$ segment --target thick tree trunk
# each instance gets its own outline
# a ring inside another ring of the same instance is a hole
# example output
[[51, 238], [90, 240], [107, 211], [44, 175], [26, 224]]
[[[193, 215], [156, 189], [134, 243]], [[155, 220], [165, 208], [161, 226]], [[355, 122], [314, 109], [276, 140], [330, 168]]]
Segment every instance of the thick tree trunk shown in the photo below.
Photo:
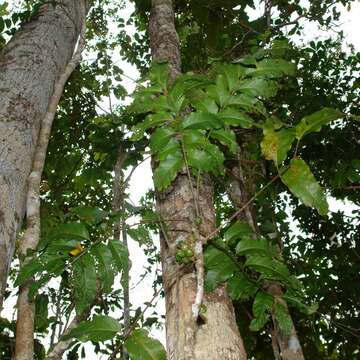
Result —
[[[241, 337], [238, 330], [232, 305], [223, 287], [219, 287], [212, 294], [205, 294], [203, 302], [207, 311], [195, 321], [193, 313], [193, 308], [198, 288], [197, 274], [193, 264], [186, 266], [177, 263], [175, 258], [179, 242], [183, 241], [194, 235], [194, 226], [195, 220], [199, 215], [202, 219], [202, 223], [196, 231], [202, 240], [215, 228], [215, 212], [213, 202], [213, 186], [209, 177], [204, 174], [199, 190], [196, 210], [194, 195], [196, 184], [185, 172], [179, 175], [169, 188], [157, 195], [157, 209], [162, 219], [171, 219], [171, 221], [164, 221], [162, 225], [161, 248], [163, 271], [163, 283], [166, 300], [166, 315], [167, 351], [169, 360], [216, 360], [220, 359], [229, 360], [246, 360], [246, 354]], [[157, 61], [169, 61], [171, 69], [171, 77], [173, 81], [181, 71], [179, 42], [174, 23], [174, 14], [171, 0], [153, 0], [150, 21], [150, 40], [153, 59]]]
[[16, 236], [24, 214], [26, 194], [26, 182], [31, 169], [33, 156], [37, 141], [40, 125], [48, 108], [49, 101], [53, 93], [56, 80], [63, 71], [71, 58], [82, 26], [84, 0], [61, 0], [56, 2], [55, 8], [49, 1], [43, 5], [34, 19], [24, 25], [14, 36], [3, 50], [0, 56], [0, 259], [0, 309], [1, 309], [6, 285], [8, 269], [14, 252]]
[[[232, 169], [233, 180], [229, 187], [229, 195], [235, 207], [239, 209], [246, 203], [248, 202], [255, 192], [256, 188], [255, 188], [257, 173], [262, 172], [261, 164], [248, 163], [238, 159], [238, 165]], [[275, 359], [290, 360], [304, 360], [304, 358], [300, 342], [298, 338], [294, 324], [293, 324], [290, 335], [285, 335], [278, 325], [274, 315], [273, 318], [273, 330], [271, 334], [272, 338], [272, 343]], [[255, 234], [259, 234], [259, 230], [256, 218], [256, 212], [253, 204], [249, 204], [239, 216], [240, 219], [248, 223], [253, 230]], [[275, 300], [283, 305], [288, 309], [286, 303], [282, 298], [283, 292], [280, 284], [274, 282], [268, 284], [267, 291], [274, 296]]]
[[[86, 7], [84, 2], [82, 14], [82, 31], [76, 52], [55, 84], [54, 91], [49, 104], [48, 110], [43, 120], [42, 120], [33, 161], [32, 168], [27, 184], [28, 184], [26, 206], [26, 229], [20, 240], [19, 252], [20, 258], [20, 268], [28, 263], [32, 260], [31, 256], [26, 257], [29, 250], [33, 251], [37, 248], [40, 238], [40, 187], [43, 169], [44, 168], [48, 144], [50, 138], [51, 130], [56, 111], [66, 83], [71, 74], [80, 63], [82, 56], [82, 52], [85, 45], [85, 27]], [[29, 297], [29, 292], [33, 279], [30, 279], [20, 287], [19, 292], [17, 306], [17, 324], [15, 353], [14, 360], [32, 360], [34, 356], [34, 328], [35, 306], [33, 302]]]

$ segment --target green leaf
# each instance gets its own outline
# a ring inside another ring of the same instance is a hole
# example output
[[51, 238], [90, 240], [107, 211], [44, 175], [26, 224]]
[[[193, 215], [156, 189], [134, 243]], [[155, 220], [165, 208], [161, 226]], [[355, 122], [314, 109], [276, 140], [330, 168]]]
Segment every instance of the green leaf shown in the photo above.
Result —
[[242, 82], [239, 88], [240, 92], [246, 93], [253, 96], [259, 96], [265, 98], [269, 98], [275, 96], [277, 92], [278, 88], [278, 86], [276, 82], [262, 78], [252, 78], [254, 79], [249, 79]]
[[259, 291], [256, 296], [252, 307], [252, 310], [255, 317], [259, 317], [266, 312], [270, 312], [274, 303], [274, 299], [273, 296], [263, 291]]
[[328, 211], [328, 205], [324, 191], [318, 183], [315, 178], [307, 164], [301, 159], [292, 159], [290, 163], [290, 167], [288, 169], [281, 177], [281, 178], [284, 183], [296, 197], [297, 197], [307, 206], [314, 208], [316, 208], [320, 215], [326, 215]]
[[223, 145], [228, 147], [230, 151], [234, 154], [237, 152], [238, 145], [236, 141], [236, 136], [234, 132], [232, 130], [228, 129], [218, 129], [220, 130], [215, 130], [211, 132], [211, 137], [214, 139], [218, 140]]
[[228, 102], [228, 105], [231, 106], [239, 107], [247, 111], [248, 112], [253, 112], [258, 113], [264, 115], [266, 114], [266, 110], [263, 105], [256, 97], [248, 95], [249, 94], [239, 94], [241, 95], [237, 95], [231, 96], [231, 97]]
[[282, 304], [278, 302], [275, 302], [274, 309], [274, 314], [279, 327], [283, 333], [287, 336], [289, 336], [293, 327], [293, 323], [291, 317], [287, 308]]
[[38, 332], [46, 332], [49, 324], [48, 312], [48, 308], [49, 300], [48, 296], [44, 294], [40, 294], [36, 296], [35, 303], [35, 330]]
[[227, 285], [228, 294], [232, 300], [238, 300], [240, 299], [244, 301], [255, 295], [258, 290], [258, 288], [255, 283], [249, 281], [245, 274], [237, 272], [233, 277], [228, 280]]
[[85, 240], [89, 240], [90, 238], [89, 233], [86, 227], [83, 223], [77, 222], [73, 222], [75, 223], [70, 223], [62, 224], [55, 230], [51, 237], [51, 238], [66, 239]]
[[272, 130], [274, 129], [264, 128], [264, 137], [261, 143], [261, 147], [262, 153], [268, 161], [272, 159], [277, 167], [286, 159], [288, 151], [291, 149], [293, 141], [295, 138], [295, 134], [293, 129], [282, 129], [278, 131]]
[[207, 270], [205, 280], [205, 289], [208, 293], [213, 290], [221, 283], [229, 279], [233, 275], [237, 268], [233, 261], [229, 257], [219, 250], [212, 246], [209, 246], [206, 250], [204, 255], [205, 257], [205, 265]]
[[146, 244], [151, 244], [152, 242], [152, 240], [149, 231], [145, 226], [141, 225], [136, 228], [132, 228], [127, 230], [127, 232], [132, 239], [136, 241], [141, 245]]
[[211, 171], [215, 173], [222, 172], [223, 164], [224, 160], [224, 156], [217, 146], [213, 144], [205, 144], [202, 150], [197, 147], [193, 146], [189, 146], [185, 149], [186, 151], [187, 159], [189, 166], [207, 172]]
[[217, 77], [216, 85], [211, 85], [207, 87], [206, 92], [207, 96], [211, 99], [215, 101], [215, 102], [220, 108], [224, 106], [227, 102], [229, 100], [230, 94], [227, 90], [226, 87], [226, 81], [222, 74], [221, 77]]
[[33, 276], [39, 271], [43, 269], [43, 265], [40, 261], [40, 260], [35, 258], [25, 265], [20, 268], [20, 271], [15, 281], [14, 286], [16, 287], [20, 286], [29, 279]]
[[76, 313], [79, 315], [90, 305], [96, 296], [97, 292], [97, 284], [95, 266], [94, 260], [90, 254], [86, 252], [86, 254], [76, 259], [73, 264], [73, 285], [74, 289], [75, 305]]
[[303, 136], [311, 132], [316, 132], [320, 131], [321, 127], [335, 120], [339, 119], [344, 116], [342, 113], [334, 109], [330, 108], [323, 108], [323, 109], [310, 115], [304, 117], [296, 127], [296, 138], [300, 140]]
[[125, 247], [124, 246], [120, 241], [116, 240], [113, 240], [109, 241], [109, 248], [112, 254], [113, 261], [119, 272], [123, 270], [125, 266], [129, 266], [129, 255]]
[[175, 131], [169, 128], [159, 128], [155, 130], [155, 132], [151, 135], [150, 142], [150, 148], [153, 154], [164, 148], [168, 143], [173, 135], [174, 135]]
[[244, 239], [239, 242], [236, 247], [236, 254], [239, 255], [249, 255], [249, 254], [270, 256], [272, 255], [270, 249], [269, 244], [267, 240], [263, 238], [262, 238], [254, 240], [255, 239]]
[[218, 112], [218, 107], [214, 99], [210, 98], [204, 91], [197, 91], [193, 96], [191, 102], [192, 106], [196, 109], [196, 112], [207, 112], [215, 114], [219, 113]]
[[160, 161], [160, 163], [154, 172], [154, 182], [155, 186], [158, 190], [162, 190], [169, 186], [176, 177], [177, 173], [182, 169], [184, 165], [183, 158], [181, 151], [177, 151], [166, 156], [165, 160]]
[[274, 302], [274, 298], [269, 294], [262, 291], [259, 291], [256, 296], [252, 308], [255, 319], [253, 319], [250, 325], [250, 331], [258, 331], [263, 328], [263, 327], [268, 321], [270, 317], [270, 313]]
[[246, 239], [250, 238], [253, 234], [253, 232], [249, 224], [241, 221], [237, 221], [232, 225], [231, 225], [229, 229], [227, 229], [224, 235], [224, 240], [230, 245], [234, 243], [238, 242], [233, 240]]
[[137, 329], [132, 331], [130, 335], [125, 342], [124, 345], [132, 360], [166, 360], [166, 352], [164, 348], [161, 343], [157, 340], [150, 337], [149, 336], [147, 331], [143, 329]]
[[93, 252], [98, 262], [99, 266], [99, 272], [101, 281], [101, 285], [103, 289], [106, 293], [110, 293], [114, 280], [114, 270], [112, 264], [113, 257], [109, 247], [101, 243], [99, 243], [93, 247]]
[[156, 155], [156, 160], [161, 161], [165, 160], [169, 155], [173, 154], [181, 153], [181, 150], [179, 141], [173, 137], [172, 137], [164, 147], [159, 149], [158, 153]]
[[266, 59], [256, 64], [256, 68], [249, 68], [246, 73], [251, 76], [255, 77], [261, 77], [278, 78], [284, 76], [291, 76], [295, 75], [296, 70], [296, 66], [295, 64], [282, 59]]
[[77, 215], [81, 220], [88, 221], [99, 221], [105, 219], [109, 214], [109, 213], [98, 208], [94, 207], [83, 206], [79, 206], [71, 209], [71, 212]]
[[99, 342], [109, 340], [113, 338], [122, 328], [120, 323], [115, 319], [108, 316], [102, 315], [96, 315], [89, 321], [84, 321], [80, 322], [78, 326], [74, 328], [66, 335], [62, 337], [63, 340], [67, 340], [72, 338], [76, 338], [83, 342], [90, 341]]
[[254, 255], [250, 255], [245, 262], [245, 266], [249, 268], [257, 271], [262, 274], [262, 277], [266, 279], [276, 280], [280, 281], [284, 283], [290, 283], [291, 281], [290, 274], [288, 268], [282, 262], [278, 261], [266, 256]]
[[182, 128], [185, 129], [202, 129], [206, 130], [211, 129], [216, 129], [222, 127], [221, 121], [220, 120], [216, 114], [214, 114], [206, 112], [192, 112], [191, 114], [186, 117], [185, 118], [182, 123]]
[[230, 92], [237, 90], [240, 82], [240, 78], [244, 75], [246, 69], [242, 66], [231, 64], [224, 64], [222, 68], [222, 72], [223, 72], [227, 81], [228, 88]]
[[249, 329], [252, 331], [258, 331], [262, 329], [270, 319], [270, 315], [266, 313], [265, 313], [260, 316], [256, 318], [252, 319], [251, 324], [250, 322]]
[[254, 122], [251, 117], [237, 109], [231, 107], [227, 107], [226, 109], [218, 114], [219, 118], [226, 124], [232, 126], [239, 126], [243, 128], [251, 128], [254, 124]]
[[296, 308], [307, 315], [310, 315], [314, 313], [318, 310], [318, 305], [319, 304], [315, 303], [309, 306], [301, 301], [303, 300], [296, 296], [287, 293], [282, 296], [282, 297], [288, 304]]
[[184, 130], [182, 133], [182, 138], [185, 149], [189, 147], [198, 146], [205, 146], [207, 140], [206, 135], [205, 137], [206, 132], [202, 130]]
[[141, 139], [144, 135], [144, 134], [147, 129], [154, 128], [157, 126], [162, 125], [166, 122], [171, 121], [173, 120], [173, 116], [170, 113], [166, 112], [159, 112], [155, 114], [149, 114], [142, 123], [140, 123], [136, 125], [132, 128], [133, 134], [130, 139], [132, 141], [137, 141]]

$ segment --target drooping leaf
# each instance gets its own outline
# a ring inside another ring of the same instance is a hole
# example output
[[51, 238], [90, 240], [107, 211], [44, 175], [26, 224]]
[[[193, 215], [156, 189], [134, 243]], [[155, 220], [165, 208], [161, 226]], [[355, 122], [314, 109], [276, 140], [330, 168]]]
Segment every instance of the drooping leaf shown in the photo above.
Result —
[[275, 81], [269, 80], [262, 78], [252, 78], [254, 79], [250, 79], [243, 81], [239, 87], [239, 89], [241, 92], [249, 94], [254, 96], [258, 96], [264, 98], [269, 98], [275, 96], [277, 92], [278, 88], [277, 84]]
[[300, 123], [296, 127], [296, 138], [300, 140], [303, 136], [311, 132], [316, 132], [320, 131], [321, 127], [335, 120], [340, 119], [343, 115], [342, 113], [334, 109], [330, 108], [323, 108], [323, 109], [305, 117], [301, 119]]
[[282, 59], [266, 59], [256, 63], [256, 68], [249, 68], [246, 73], [251, 76], [255, 77], [261, 77], [278, 78], [284, 76], [291, 76], [295, 75], [296, 70], [296, 66], [295, 64]]
[[229, 296], [233, 300], [246, 300], [254, 295], [258, 291], [258, 287], [255, 283], [250, 281], [243, 273], [237, 272], [227, 282], [227, 288]]
[[150, 148], [153, 154], [164, 148], [168, 143], [173, 135], [174, 135], [175, 131], [169, 128], [159, 128], [155, 130], [155, 132], [151, 135], [150, 142]]
[[114, 270], [112, 266], [113, 261], [113, 257], [109, 247], [102, 243], [99, 243], [93, 247], [93, 252], [98, 262], [99, 266], [99, 273], [101, 281], [101, 285], [105, 292], [110, 292], [114, 281]]
[[290, 167], [288, 169], [281, 177], [281, 178], [285, 185], [287, 185], [291, 192], [303, 202], [307, 206], [314, 208], [316, 208], [320, 215], [326, 215], [328, 211], [328, 205], [324, 191], [318, 183], [315, 178], [310, 169], [303, 159], [292, 159], [290, 163]]
[[274, 302], [274, 298], [269, 294], [262, 291], [259, 291], [256, 296], [252, 308], [255, 319], [253, 319], [250, 325], [250, 331], [257, 331], [261, 329], [266, 324], [270, 317], [270, 313]]
[[271, 256], [271, 252], [268, 241], [264, 238], [260, 238], [255, 240], [253, 239], [244, 239], [239, 242], [236, 247], [236, 253], [239, 255], [250, 255], [248, 254]]
[[125, 347], [129, 354], [132, 360], [166, 360], [166, 353], [164, 348], [158, 340], [154, 339], [149, 336], [147, 331], [143, 329], [137, 329], [132, 331], [130, 335], [124, 343]]
[[180, 150], [175, 152], [176, 153], [171, 153], [167, 155], [165, 159], [161, 161], [154, 173], [154, 182], [155, 186], [158, 190], [162, 190], [169, 186], [174, 179], [175, 179], [177, 174], [183, 167], [184, 162], [183, 161], [183, 156]]
[[219, 118], [226, 124], [232, 126], [239, 126], [243, 128], [250, 128], [254, 125], [254, 121], [246, 113], [232, 107], [228, 107], [218, 114]]
[[277, 301], [276, 300], [274, 307], [274, 314], [279, 327], [284, 334], [288, 336], [292, 333], [291, 332], [293, 325], [291, 317], [287, 308], [282, 304]]
[[83, 342], [90, 341], [98, 342], [112, 339], [117, 333], [121, 331], [122, 327], [120, 323], [115, 319], [108, 316], [102, 315], [96, 315], [89, 321], [83, 321], [76, 327], [71, 330], [67, 335], [63, 336], [62, 340], [67, 340], [72, 338], [76, 338]]
[[97, 293], [97, 282], [96, 277], [95, 264], [94, 260], [90, 254], [86, 252], [86, 254], [78, 258], [74, 261], [73, 268], [73, 285], [74, 289], [75, 305], [76, 313], [80, 314], [91, 304], [95, 297]]
[[83, 223], [79, 222], [75, 222], [71, 223], [61, 224], [54, 232], [51, 237], [52, 238], [65, 239], [88, 240], [89, 240], [89, 233], [86, 227]]
[[224, 235], [224, 240], [230, 245], [231, 245], [241, 239], [250, 239], [253, 234], [253, 232], [249, 224], [241, 221], [237, 221], [227, 229]]
[[262, 274], [262, 277], [266, 279], [277, 280], [286, 283], [291, 283], [290, 275], [289, 271], [285, 264], [277, 260], [271, 258], [267, 256], [255, 255], [250, 255], [245, 262], [245, 266], [257, 271]]
[[209, 112], [204, 112], [198, 111], [200, 112], [193, 112], [184, 119], [182, 123], [182, 128], [185, 129], [205, 129], [203, 130], [215, 129], [220, 128], [222, 125], [220, 120], [216, 114], [208, 113]]
[[109, 248], [111, 252], [113, 259], [113, 261], [119, 272], [121, 272], [124, 268], [124, 267], [129, 265], [129, 255], [126, 249], [122, 243], [120, 241], [116, 240], [113, 240], [109, 241]]
[[129, 228], [127, 231], [129, 235], [132, 239], [136, 241], [140, 244], [148, 244], [152, 242], [151, 237], [151, 236], [148, 229], [145, 226], [141, 225], [135, 228]]
[[149, 114], [142, 123], [136, 125], [132, 128], [133, 134], [130, 139], [133, 141], [137, 141], [141, 139], [143, 137], [146, 130], [163, 124], [166, 122], [173, 120], [173, 118], [171, 114], [163, 111], [164, 112], [159, 112], [155, 114]]
[[204, 256], [205, 256], [205, 264], [207, 271], [205, 279], [205, 290], [209, 292], [213, 290], [221, 283], [225, 281], [231, 277], [237, 269], [237, 268], [233, 261], [229, 257], [219, 250], [212, 246], [211, 246], [206, 249]]
[[99, 221], [107, 217], [108, 216], [108, 212], [107, 212], [95, 207], [80, 206], [71, 209], [71, 212], [77, 215], [81, 220], [88, 221]]
[[236, 141], [236, 137], [234, 132], [232, 130], [226, 129], [218, 129], [220, 130], [215, 130], [211, 132], [211, 137], [218, 140], [223, 145], [228, 147], [230, 151], [234, 154], [237, 152], [238, 145]]

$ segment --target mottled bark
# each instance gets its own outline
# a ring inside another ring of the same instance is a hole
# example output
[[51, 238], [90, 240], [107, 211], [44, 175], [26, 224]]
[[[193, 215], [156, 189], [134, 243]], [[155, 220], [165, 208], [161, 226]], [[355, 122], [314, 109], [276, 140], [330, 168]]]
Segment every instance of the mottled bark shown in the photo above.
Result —
[[[253, 196], [256, 190], [256, 181], [260, 174], [264, 171], [262, 163], [243, 160], [239, 157], [237, 166], [233, 167], [232, 172], [233, 179], [228, 189], [229, 196], [235, 207], [239, 209]], [[273, 329], [271, 333], [273, 350], [275, 359], [290, 360], [304, 360], [302, 349], [296, 331], [294, 324], [293, 324], [290, 335], [285, 335], [278, 325], [274, 316], [272, 316], [273, 324]], [[243, 212], [239, 214], [239, 219], [248, 223], [253, 230], [255, 239], [259, 233], [256, 215], [255, 205], [251, 204], [245, 208]], [[267, 284], [266, 290], [274, 296], [275, 300], [283, 305], [288, 309], [286, 302], [282, 299], [283, 291], [280, 284], [274, 282]], [[242, 155], [246, 154], [243, 148], [241, 151]]]
[[14, 36], [1, 52], [0, 57], [0, 259], [0, 309], [1, 309], [6, 285], [8, 269], [13, 255], [16, 236], [24, 214], [26, 194], [26, 182], [31, 169], [33, 156], [37, 140], [41, 122], [47, 112], [50, 99], [53, 93], [56, 80], [63, 71], [71, 58], [82, 26], [84, 1], [74, 0], [60, 0], [55, 7], [48, 2], [43, 5], [34, 19], [24, 25]]
[[[28, 188], [26, 206], [26, 229], [20, 241], [19, 251], [21, 267], [29, 263], [33, 257], [27, 257], [28, 251], [36, 249], [40, 239], [40, 186], [43, 169], [45, 164], [46, 154], [52, 126], [56, 111], [66, 83], [72, 73], [81, 60], [81, 56], [84, 46], [86, 7], [83, 2], [82, 21], [82, 32], [80, 36], [78, 48], [71, 60], [55, 84], [54, 91], [49, 104], [48, 110], [42, 122], [38, 138], [31, 171], [28, 180]], [[29, 292], [33, 279], [30, 279], [20, 287], [17, 304], [17, 324], [15, 354], [14, 360], [33, 360], [34, 354], [34, 328], [35, 306], [34, 302], [29, 297]]]
[[[157, 194], [157, 209], [162, 219], [172, 219], [162, 223], [161, 252], [163, 271], [163, 281], [166, 303], [166, 326], [167, 352], [169, 360], [216, 360], [220, 359], [229, 360], [246, 360], [246, 355], [242, 340], [238, 330], [232, 305], [227, 295], [224, 287], [220, 287], [210, 294], [205, 294], [203, 302], [207, 311], [194, 320], [193, 306], [198, 292], [199, 281], [194, 263], [186, 266], [178, 263], [175, 258], [178, 244], [194, 236], [194, 224], [197, 217], [202, 219], [201, 225], [196, 228], [196, 235], [202, 240], [215, 229], [215, 213], [213, 201], [213, 187], [210, 177], [204, 174], [198, 190], [194, 181], [184, 170], [166, 190]], [[153, 59], [158, 62], [169, 61], [172, 81], [181, 73], [179, 42], [174, 23], [174, 14], [171, 0], [153, 0], [150, 21], [150, 40]], [[193, 195], [198, 191], [196, 203]]]

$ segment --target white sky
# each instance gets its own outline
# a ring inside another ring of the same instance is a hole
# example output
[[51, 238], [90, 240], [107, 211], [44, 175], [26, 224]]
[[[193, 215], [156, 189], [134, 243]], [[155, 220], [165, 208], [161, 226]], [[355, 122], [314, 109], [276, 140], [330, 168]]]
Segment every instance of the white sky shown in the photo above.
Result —
[[[135, 287], [144, 271], [144, 265], [147, 264], [145, 255], [136, 242], [130, 240], [129, 245], [129, 249], [132, 263], [131, 278], [131, 301], [134, 309], [151, 299], [153, 294], [151, 286], [154, 279], [153, 274], [149, 275], [142, 283]], [[356, 49], [360, 51], [360, 36], [358, 23], [360, 18], [360, 1], [356, 1], [349, 13], [341, 4], [339, 7], [342, 13], [341, 24], [341, 29], [344, 30], [347, 42], [354, 44]], [[136, 169], [130, 183], [129, 193], [132, 201], [136, 204], [148, 189], [152, 187], [152, 181], [150, 163], [147, 161]], [[138, 73], [134, 67], [127, 63], [120, 60], [119, 55], [114, 54], [114, 60], [124, 73], [134, 79], [138, 79]], [[313, 26], [307, 26], [306, 37], [306, 41], [310, 41], [320, 36], [329, 35], [320, 32]], [[15, 297], [11, 297], [5, 304], [4, 314], [11, 319], [14, 313]], [[347, 205], [332, 200], [330, 203], [330, 211], [336, 211], [340, 208], [349, 211]], [[125, 76], [122, 83], [130, 94], [134, 89], [136, 84]], [[121, 11], [122, 17], [126, 20], [133, 11], [133, 6], [128, 0], [126, 8]], [[165, 339], [164, 331], [153, 329], [152, 334], [164, 343]], [[93, 353], [90, 346], [86, 346], [89, 359], [106, 359]], [[164, 302], [161, 298], [156, 308], [158, 313], [164, 314]], [[135, 30], [128, 25], [127, 29], [132, 35]], [[16, 5], [18, 0], [7, 0], [12, 5]], [[152, 310], [146, 314], [150, 315]], [[154, 242], [159, 242], [155, 238]], [[0, 0], [0, 5], [3, 1], [4, 0]]]

